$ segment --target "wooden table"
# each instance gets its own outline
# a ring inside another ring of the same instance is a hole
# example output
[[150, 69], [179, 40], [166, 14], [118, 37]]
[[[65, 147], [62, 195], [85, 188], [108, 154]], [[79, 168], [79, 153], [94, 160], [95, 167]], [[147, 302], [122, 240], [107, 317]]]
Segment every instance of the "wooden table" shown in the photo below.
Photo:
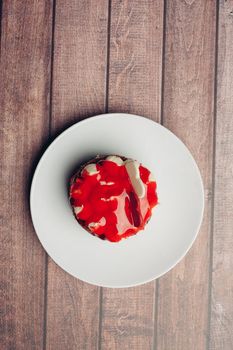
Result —
[[[1, 321], [0, 350], [31, 350], [35, 349], [66, 350], [108, 350], [145, 350], [149, 349], [166, 350], [233, 350], [233, 115], [233, 1], [195, 0], [89, 0], [2, 0], [0, 84], [0, 101], [1, 199], [0, 216], [1, 238], [0, 312]], [[205, 186], [205, 213], [201, 231], [194, 245], [186, 257], [174, 269], [158, 280], [139, 287], [126, 289], [109, 289], [88, 285], [72, 277], [59, 268], [44, 252], [32, 227], [29, 210], [29, 193], [32, 174], [39, 157], [53, 138], [70, 125], [84, 118], [106, 112], [125, 112], [143, 115], [163, 124], [181, 138], [192, 152], [201, 170]]]

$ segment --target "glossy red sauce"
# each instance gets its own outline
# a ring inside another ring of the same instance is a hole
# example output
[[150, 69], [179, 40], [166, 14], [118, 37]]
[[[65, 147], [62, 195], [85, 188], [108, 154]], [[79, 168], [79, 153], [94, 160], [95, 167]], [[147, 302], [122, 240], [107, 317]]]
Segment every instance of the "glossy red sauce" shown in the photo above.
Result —
[[79, 213], [75, 214], [76, 218], [82, 226], [87, 227], [95, 235], [113, 242], [117, 242], [134, 234], [143, 229], [148, 220], [152, 214], [152, 209], [158, 202], [156, 191], [156, 181], [149, 181], [150, 171], [141, 165], [139, 166], [140, 177], [146, 187], [146, 193], [143, 198], [139, 198], [135, 192], [130, 180], [124, 164], [120, 166], [111, 161], [106, 160], [102, 160], [95, 165], [99, 174], [91, 175], [84, 169], [81, 175], [72, 181], [70, 189], [70, 200], [73, 207], [81, 207], [82, 209]]

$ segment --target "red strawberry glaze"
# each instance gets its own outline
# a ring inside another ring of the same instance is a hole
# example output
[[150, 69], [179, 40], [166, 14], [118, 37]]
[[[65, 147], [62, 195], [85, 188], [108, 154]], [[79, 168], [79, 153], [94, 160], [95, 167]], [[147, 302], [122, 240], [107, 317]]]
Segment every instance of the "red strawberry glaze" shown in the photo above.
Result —
[[132, 235], [143, 229], [151, 216], [153, 207], [157, 206], [158, 200], [156, 190], [156, 182], [150, 179], [150, 171], [141, 165], [139, 167], [140, 178], [145, 187], [145, 194], [141, 199], [137, 194], [132, 184], [124, 163], [119, 165], [112, 161], [108, 160], [101, 160], [95, 164], [96, 173], [91, 174], [84, 168], [82, 172], [77, 176], [72, 178], [70, 189], [70, 199], [76, 218], [83, 227], [87, 229], [93, 234], [113, 242], [117, 242]]

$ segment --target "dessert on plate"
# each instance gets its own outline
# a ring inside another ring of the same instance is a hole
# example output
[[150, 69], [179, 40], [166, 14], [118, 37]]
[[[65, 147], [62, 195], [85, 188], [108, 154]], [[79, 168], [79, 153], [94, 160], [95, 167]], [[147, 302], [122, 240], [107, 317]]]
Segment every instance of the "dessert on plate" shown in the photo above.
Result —
[[157, 205], [158, 201], [156, 190], [156, 182], [150, 171], [145, 167], [135, 160], [115, 155], [98, 156], [83, 165], [71, 179], [69, 195], [72, 208], [76, 219], [82, 227], [92, 234], [102, 239], [106, 239], [112, 242], [117, 242], [128, 237], [136, 234], [145, 227], [152, 214], [152, 209]]

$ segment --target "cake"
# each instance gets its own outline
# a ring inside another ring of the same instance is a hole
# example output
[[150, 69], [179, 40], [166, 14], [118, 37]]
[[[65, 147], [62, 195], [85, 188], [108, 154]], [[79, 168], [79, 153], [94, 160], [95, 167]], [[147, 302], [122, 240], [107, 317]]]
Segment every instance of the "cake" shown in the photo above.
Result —
[[156, 190], [156, 182], [150, 171], [145, 167], [135, 160], [120, 156], [112, 155], [107, 156], [98, 156], [83, 165], [71, 179], [70, 184], [69, 196], [74, 215], [80, 225], [90, 233], [102, 239], [108, 240], [111, 242], [118, 242], [135, 234], [144, 229], [152, 214], [152, 209], [157, 205], [158, 201]]

